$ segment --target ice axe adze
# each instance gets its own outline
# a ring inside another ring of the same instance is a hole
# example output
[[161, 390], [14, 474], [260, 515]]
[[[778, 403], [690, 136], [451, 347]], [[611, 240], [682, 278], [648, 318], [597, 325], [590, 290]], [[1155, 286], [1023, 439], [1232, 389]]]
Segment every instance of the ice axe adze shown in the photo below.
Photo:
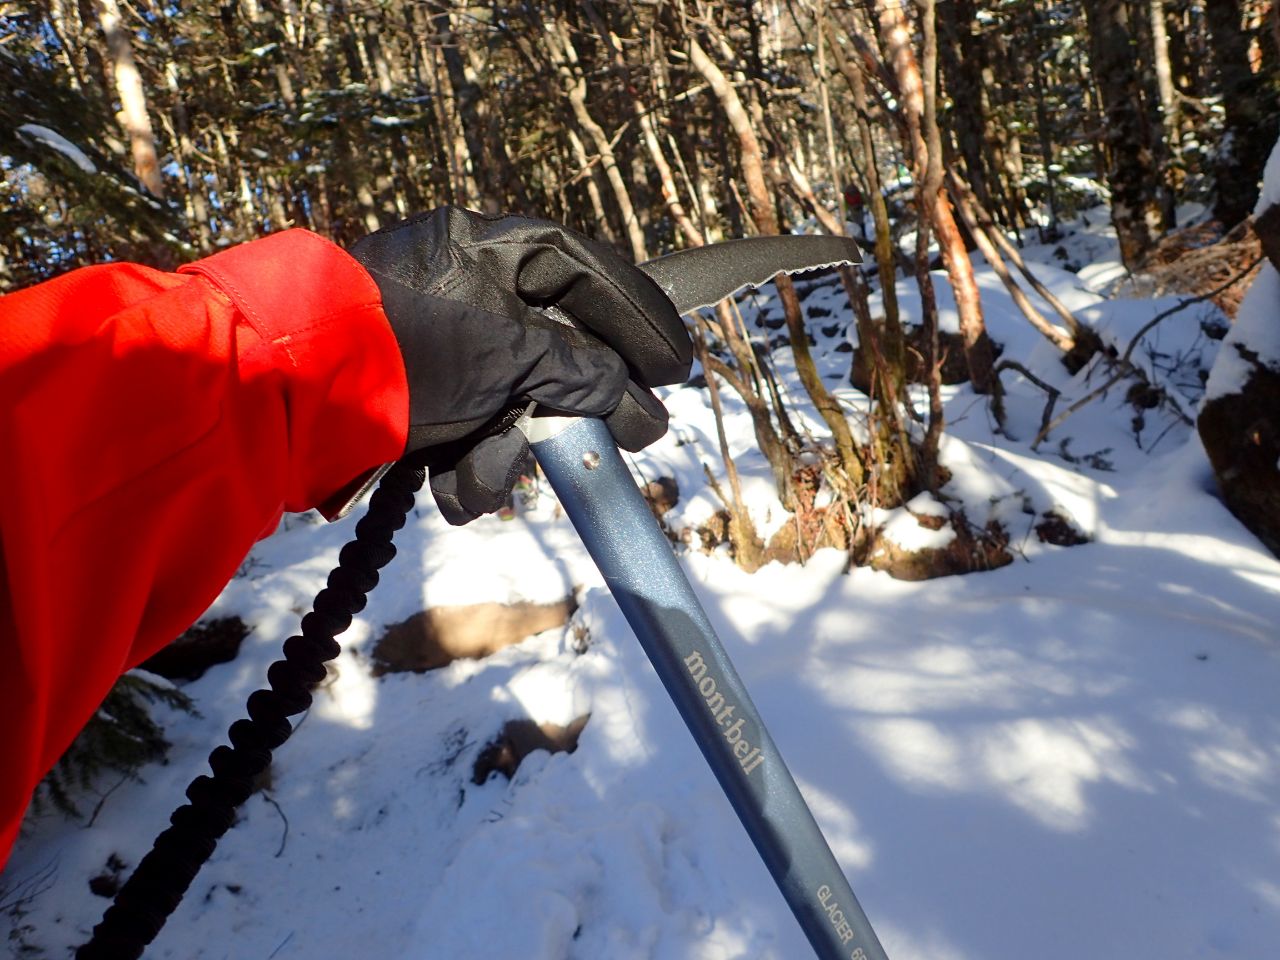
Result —
[[[887, 960], [885, 952], [663, 534], [601, 420], [539, 415], [532, 409], [518, 423], [557, 496], [818, 957], [824, 960]], [[681, 313], [715, 303], [743, 287], [758, 285], [777, 275], [860, 261], [855, 242], [835, 237], [781, 236], [732, 241], [678, 252], [640, 265], [667, 292]]]

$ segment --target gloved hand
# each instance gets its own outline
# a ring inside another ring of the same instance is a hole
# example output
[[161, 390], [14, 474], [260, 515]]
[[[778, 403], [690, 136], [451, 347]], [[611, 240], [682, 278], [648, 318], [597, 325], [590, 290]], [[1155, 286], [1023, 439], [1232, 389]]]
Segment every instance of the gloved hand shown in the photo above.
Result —
[[692, 344], [672, 303], [654, 282], [611, 250], [549, 221], [514, 216], [490, 217], [459, 208], [444, 207], [385, 228], [357, 242], [349, 252], [374, 278], [404, 359], [410, 396], [410, 421], [406, 452], [428, 466], [432, 492], [446, 520], [457, 526], [500, 507], [520, 474], [531, 470], [527, 441], [512, 424], [530, 400], [568, 414], [603, 417], [620, 447], [634, 452], [664, 435], [668, 413], [648, 387], [683, 382], [690, 370]]

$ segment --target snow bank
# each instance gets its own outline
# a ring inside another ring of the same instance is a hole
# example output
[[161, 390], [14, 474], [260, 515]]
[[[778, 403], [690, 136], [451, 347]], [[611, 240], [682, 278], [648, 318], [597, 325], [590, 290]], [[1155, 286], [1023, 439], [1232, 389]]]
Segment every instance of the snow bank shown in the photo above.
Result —
[[[1269, 261], [1262, 266], [1240, 305], [1235, 322], [1223, 342], [1223, 346], [1206, 387], [1206, 400], [1240, 392], [1247, 382], [1255, 362], [1280, 372], [1280, 275]], [[1260, 214], [1275, 204], [1280, 204], [1280, 142], [1270, 155], [1265, 169], [1263, 183], [1255, 213]]]

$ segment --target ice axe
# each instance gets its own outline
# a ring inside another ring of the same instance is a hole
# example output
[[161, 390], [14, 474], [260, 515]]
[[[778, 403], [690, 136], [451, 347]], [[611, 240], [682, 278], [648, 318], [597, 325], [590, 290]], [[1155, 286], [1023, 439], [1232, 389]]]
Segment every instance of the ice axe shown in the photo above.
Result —
[[[601, 420], [543, 415], [531, 408], [517, 423], [566, 512], [803, 931], [821, 960], [887, 960], [886, 954], [665, 537]], [[682, 314], [720, 301], [743, 287], [760, 285], [780, 272], [791, 273], [860, 262], [857, 244], [843, 238], [795, 235], [738, 240], [684, 250], [639, 265], [664, 289]]]
[[[605, 425], [599, 420], [541, 416], [529, 409], [519, 421], [540, 464], [820, 960], [887, 960], [880, 944], [656, 522], [630, 476]], [[336, 637], [346, 630], [396, 551], [391, 539], [406, 521], [425, 478], [424, 467], [402, 460], [386, 471], [326, 583], [267, 674], [269, 688], [256, 690], [248, 699], [247, 716], [230, 725], [227, 743], [210, 753], [211, 775], [199, 775], [187, 786], [186, 799], [119, 891], [89, 940], [76, 951], [77, 960], [135, 960], [155, 938], [270, 763], [272, 754], [294, 731], [289, 719], [308, 709], [313, 687], [326, 676], [325, 663], [340, 654]], [[682, 313], [720, 300], [744, 286], [762, 283], [777, 274], [859, 261], [856, 244], [838, 238], [786, 236], [735, 241], [679, 252], [640, 265], [668, 294]]]

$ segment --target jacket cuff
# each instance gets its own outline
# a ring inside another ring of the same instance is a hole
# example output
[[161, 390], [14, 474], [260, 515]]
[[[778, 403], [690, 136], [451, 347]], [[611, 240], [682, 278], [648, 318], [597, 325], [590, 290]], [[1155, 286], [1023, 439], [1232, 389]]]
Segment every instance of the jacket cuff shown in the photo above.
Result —
[[362, 487], [361, 480], [403, 454], [408, 426], [408, 389], [402, 356], [381, 304], [380, 292], [369, 274], [341, 248], [313, 233], [296, 229], [264, 237], [179, 268], [179, 272], [203, 276], [233, 301], [259, 340], [271, 354], [268, 372], [282, 376], [287, 423], [290, 475], [284, 499], [285, 510], [298, 511], [323, 505], [330, 519], [343, 512], [352, 492]]

